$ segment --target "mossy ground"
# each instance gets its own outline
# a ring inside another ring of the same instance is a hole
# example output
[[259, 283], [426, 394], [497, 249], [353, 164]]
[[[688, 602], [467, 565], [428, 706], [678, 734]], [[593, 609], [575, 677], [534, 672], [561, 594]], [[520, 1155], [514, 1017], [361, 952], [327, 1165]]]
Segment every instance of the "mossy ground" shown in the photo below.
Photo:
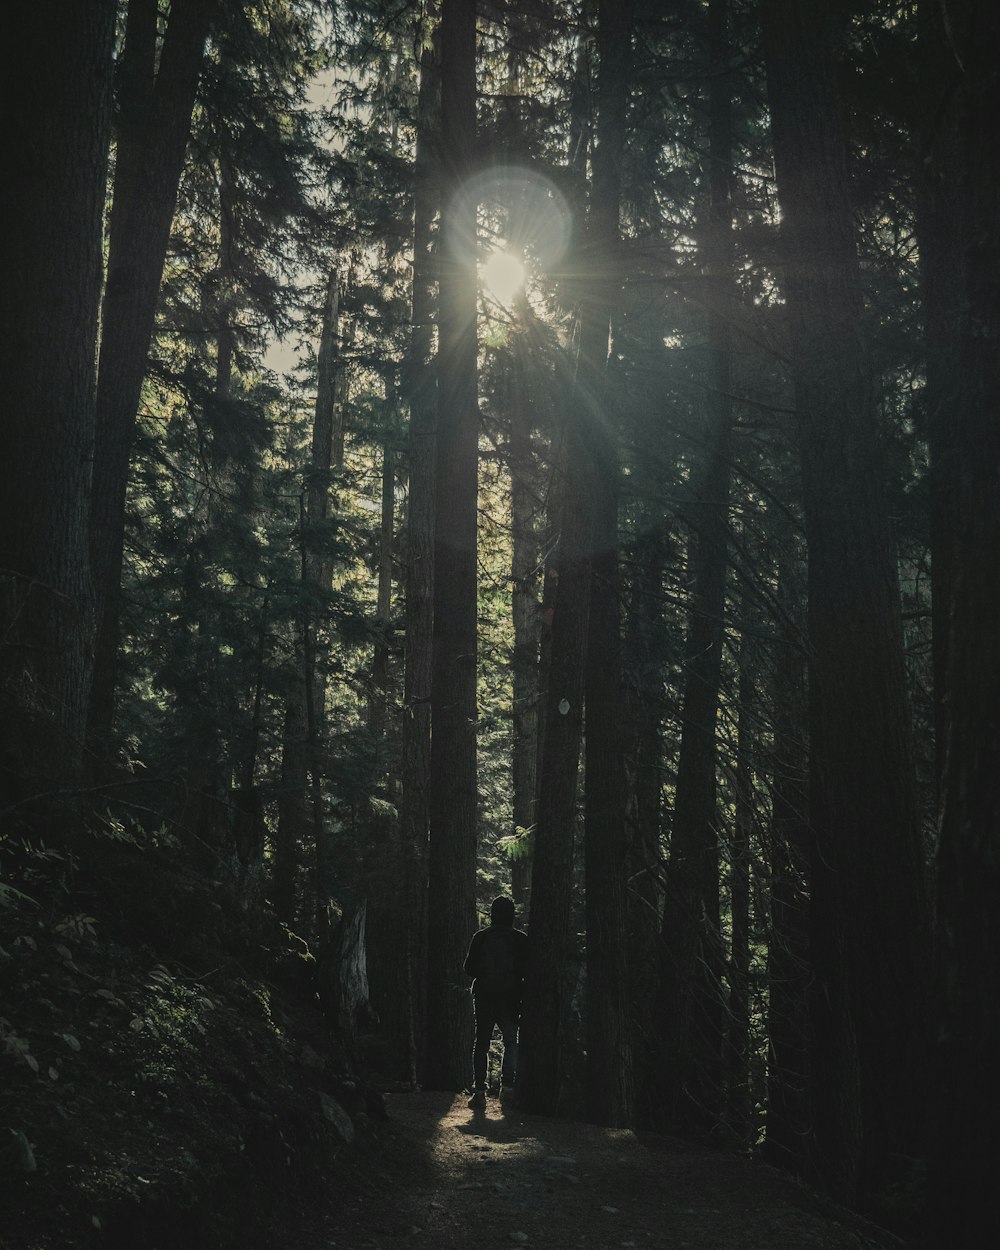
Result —
[[69, 1250], [82, 1246], [273, 1245], [294, 1201], [321, 1181], [334, 1207], [337, 1187], [328, 1183], [346, 1152], [344, 1116], [331, 1119], [331, 1098], [347, 1110], [362, 1143], [381, 1105], [359, 1081], [323, 1018], [315, 991], [314, 964], [302, 943], [290, 938], [261, 907], [244, 908], [232, 881], [155, 844], [113, 843], [99, 837], [76, 842], [76, 862], [36, 847], [5, 856], [5, 879], [21, 892], [6, 894], [0, 909], [0, 1242], [4, 1250]]

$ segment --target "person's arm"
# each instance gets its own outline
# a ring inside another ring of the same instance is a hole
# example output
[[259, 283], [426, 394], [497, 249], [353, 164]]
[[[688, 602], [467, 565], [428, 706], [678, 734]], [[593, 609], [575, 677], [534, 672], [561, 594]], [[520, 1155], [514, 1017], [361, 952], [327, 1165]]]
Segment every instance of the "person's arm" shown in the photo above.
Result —
[[474, 978], [478, 975], [478, 968], [481, 950], [483, 934], [482, 929], [474, 934], [463, 966], [466, 974]]

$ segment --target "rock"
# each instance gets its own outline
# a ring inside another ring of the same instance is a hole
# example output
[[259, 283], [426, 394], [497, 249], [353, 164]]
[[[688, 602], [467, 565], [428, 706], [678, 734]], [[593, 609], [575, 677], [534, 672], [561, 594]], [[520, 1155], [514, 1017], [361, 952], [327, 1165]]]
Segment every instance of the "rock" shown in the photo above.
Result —
[[324, 1117], [332, 1124], [338, 1134], [346, 1144], [351, 1144], [355, 1136], [355, 1129], [354, 1124], [348, 1114], [333, 1097], [323, 1091], [319, 1091], [319, 1096]]

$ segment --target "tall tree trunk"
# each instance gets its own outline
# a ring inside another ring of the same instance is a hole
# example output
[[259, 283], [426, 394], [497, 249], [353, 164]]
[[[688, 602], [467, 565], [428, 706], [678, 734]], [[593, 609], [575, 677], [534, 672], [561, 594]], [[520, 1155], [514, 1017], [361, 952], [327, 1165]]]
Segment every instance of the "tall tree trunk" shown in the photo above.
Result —
[[216, 392], [220, 397], [228, 398], [231, 393], [236, 340], [232, 320], [234, 313], [233, 292], [234, 205], [235, 189], [231, 165], [226, 157], [220, 157], [218, 168], [219, 184], [219, 251], [217, 271], [217, 288], [214, 301], [213, 315], [216, 322], [215, 332], [216, 344]]
[[335, 890], [335, 866], [324, 817], [322, 750], [324, 707], [320, 700], [321, 692], [325, 693], [325, 684], [317, 663], [316, 621], [306, 597], [310, 590], [318, 589], [313, 574], [313, 563], [317, 555], [310, 550], [310, 542], [307, 498], [304, 493], [300, 498], [300, 578], [304, 592], [299, 615], [299, 637], [303, 674], [305, 753], [308, 776], [308, 810], [311, 818], [314, 856], [312, 868], [314, 915], [320, 953], [326, 957], [331, 949], [332, 927], [331, 906]]
[[716, 729], [721, 673], [728, 558], [732, 423], [730, 335], [724, 312], [731, 285], [731, 205], [732, 151], [731, 84], [725, 70], [728, 49], [726, 0], [712, 0], [708, 11], [710, 146], [708, 219], [703, 246], [706, 301], [709, 305], [707, 423], [697, 497], [689, 507], [691, 608], [688, 626], [680, 750], [662, 931], [663, 975], [657, 1014], [666, 1049], [661, 1077], [663, 1123], [702, 1134], [715, 1131], [722, 1116], [723, 1015], [716, 779]]
[[[514, 635], [512, 663], [513, 690], [512, 813], [515, 830], [528, 830], [534, 825], [537, 793], [540, 611], [537, 590], [539, 555], [536, 533], [535, 466], [531, 443], [532, 427], [532, 407], [528, 384], [527, 344], [520, 335], [513, 342], [509, 402], [512, 539], [512, 620]], [[512, 896], [518, 909], [524, 916], [530, 887], [530, 856], [522, 851], [512, 861]]]
[[[525, 976], [518, 1073], [519, 1103], [528, 1111], [553, 1115], [561, 1106], [568, 1044], [571, 1040], [571, 1011], [576, 953], [572, 924], [575, 830], [589, 612], [589, 563], [588, 460], [580, 422], [582, 381], [578, 366], [574, 376], [561, 353], [556, 359], [558, 428], [549, 496], [549, 517], [553, 518], [558, 542], [550, 547], [544, 575], [539, 670], [540, 690], [539, 757], [533, 847], [528, 969]], [[590, 61], [589, 40], [583, 36], [578, 52], [571, 122], [570, 161], [581, 175], [586, 169], [588, 119], [585, 114]]]
[[773, 745], [770, 762], [771, 821], [769, 834], [770, 912], [767, 964], [768, 990], [767, 1034], [768, 1042], [766, 1135], [763, 1153], [767, 1161], [799, 1175], [805, 1169], [809, 1126], [808, 1052], [809, 1048], [808, 990], [810, 979], [808, 939], [808, 890], [811, 835], [808, 820], [808, 767], [805, 640], [795, 623], [804, 615], [804, 587], [795, 576], [795, 557], [786, 547], [792, 540], [788, 533], [779, 539], [777, 598], [783, 609], [783, 620], [774, 643], [772, 665]]
[[379, 770], [379, 757], [384, 754], [383, 739], [388, 708], [390, 651], [389, 646], [389, 629], [391, 622], [392, 575], [394, 534], [395, 486], [394, 452], [387, 434], [383, 452], [381, 491], [379, 559], [377, 587], [376, 619], [380, 632], [373, 649], [371, 694], [369, 698], [368, 725], [372, 737], [377, 773]]
[[[343, 464], [343, 442], [341, 433], [338, 447], [338, 432], [342, 427], [343, 393], [338, 394], [344, 375], [340, 346], [340, 274], [334, 267], [328, 279], [321, 324], [320, 342], [317, 358], [317, 383], [309, 469], [307, 475], [307, 514], [311, 533], [309, 547], [308, 576], [322, 592], [329, 592], [333, 574], [333, 561], [329, 553], [330, 539], [325, 530], [331, 515], [332, 470]], [[325, 703], [325, 682], [324, 688], [316, 691], [319, 704]]]
[[[846, 142], [831, 42], [831, 14], [827, 4], [766, 0], [762, 13], [784, 252], [784, 280], [789, 312], [809, 560], [810, 706], [810, 810], [816, 850], [812, 867], [812, 954], [816, 977], [813, 1030], [813, 1085], [820, 1172], [842, 1200], [881, 1189], [919, 1154], [928, 1056], [927, 1015], [928, 920], [914, 799], [895, 550], [887, 511], [875, 403], [861, 329], [862, 293], [848, 178]], [[857, 1088], [851, 1055], [857, 1045]]]
[[[367, 897], [367, 961], [371, 1003], [392, 1052], [393, 1079], [410, 1080], [409, 1064], [403, 1055], [403, 1043], [409, 1033], [411, 1017], [404, 963], [399, 957], [400, 933], [400, 896], [406, 894], [407, 885], [400, 874], [401, 866], [397, 814], [391, 808], [396, 791], [387, 760], [386, 737], [390, 681], [390, 636], [395, 503], [395, 457], [386, 432], [383, 453], [379, 557], [376, 610], [377, 632], [374, 646], [368, 708], [368, 728], [371, 746], [371, 796], [382, 801], [370, 804], [365, 820], [364, 878]], [[387, 406], [394, 409], [392, 397]], [[412, 919], [407, 911], [406, 924]]]
[[405, 639], [399, 830], [400, 893], [407, 916], [394, 975], [405, 1020], [395, 1034], [401, 1041], [397, 1065], [402, 1080], [415, 1081], [417, 1060], [422, 1045], [426, 979], [427, 871], [430, 777], [430, 705], [432, 672], [434, 465], [437, 417], [436, 378], [432, 362], [434, 348], [431, 225], [437, 204], [431, 136], [437, 124], [440, 81], [440, 40], [438, 35], [421, 52], [414, 180], [414, 253], [412, 275], [410, 342], [405, 374], [409, 415], [405, 590]]
[[108, 740], [113, 725], [127, 481], [134, 429], [164, 263], [208, 31], [216, 0], [175, 0], [158, 49], [158, 0], [130, 0], [118, 82], [119, 106], [114, 185], [109, 235], [107, 281], [102, 308], [91, 522], [91, 563], [96, 595], [97, 633], [88, 729], [98, 747]]
[[[326, 681], [317, 663], [314, 612], [303, 604], [291, 642], [292, 653], [282, 732], [281, 786], [272, 889], [278, 916], [290, 922], [295, 912], [295, 884], [304, 844], [311, 833], [315, 841], [314, 881], [317, 887], [316, 914], [325, 916], [326, 908], [319, 896], [330, 894], [332, 869], [324, 831], [320, 752], [326, 700]], [[326, 528], [330, 513], [331, 472], [340, 462], [335, 453], [337, 418], [336, 392], [340, 371], [339, 329], [340, 323], [340, 280], [337, 268], [331, 269], [324, 296], [317, 364], [316, 396], [310, 454], [300, 506], [300, 574], [304, 591], [309, 585], [318, 598], [330, 588], [333, 567]]]
[[290, 925], [295, 925], [297, 909], [296, 887], [303, 848], [309, 825], [306, 797], [308, 771], [306, 751], [305, 702], [304, 680], [300, 671], [296, 671], [291, 678], [291, 688], [286, 696], [283, 723], [280, 786], [278, 796], [278, 825], [275, 839], [271, 889], [274, 907], [278, 918]]
[[424, 1060], [424, 1085], [429, 1088], [461, 1089], [469, 1080], [471, 1021], [470, 998], [462, 964], [475, 919], [477, 790], [476, 759], [477, 545], [478, 437], [476, 306], [476, 202], [462, 190], [472, 166], [476, 111], [476, 8], [474, 0], [441, 0], [441, 173], [442, 201], [439, 293], [438, 428], [434, 539], [434, 646], [433, 650], [428, 939], [427, 1039]]
[[644, 514], [644, 534], [634, 546], [632, 591], [625, 640], [627, 755], [631, 762], [631, 835], [628, 861], [630, 922], [629, 957], [634, 1027], [634, 1053], [637, 1125], [644, 1128], [653, 1125], [654, 1076], [660, 1056], [652, 1018], [658, 987], [661, 886], [662, 756], [662, 705], [664, 638], [662, 599], [665, 562], [664, 519], [659, 504], [649, 504]]
[[961, 154], [954, 83], [959, 74], [939, 0], [922, 0], [918, 10], [920, 52], [917, 71], [920, 77], [921, 114], [916, 120], [918, 145], [921, 157], [917, 186], [917, 223], [926, 353], [926, 433], [929, 455], [933, 691], [936, 773], [939, 785], [943, 774], [947, 724], [947, 686], [953, 564], [958, 537], [955, 516], [960, 425], [955, 418], [959, 376], [960, 328], [964, 296], [961, 230]]
[[322, 752], [326, 715], [326, 676], [318, 657], [317, 616], [309, 607], [309, 599], [320, 601], [330, 590], [333, 571], [328, 528], [331, 512], [331, 472], [340, 460], [335, 461], [336, 395], [341, 369], [339, 345], [340, 312], [338, 271], [334, 268], [329, 276], [323, 310], [317, 366], [316, 398], [309, 468], [306, 473], [302, 541], [302, 578], [305, 594], [301, 623], [304, 670], [305, 720], [315, 853], [316, 909], [321, 940], [327, 932], [329, 910], [335, 887], [336, 869], [325, 821], [322, 788]]
[[603, 0], [598, 9], [598, 108], [588, 240], [595, 271], [581, 320], [579, 368], [583, 406], [576, 416], [584, 427], [590, 461], [589, 471], [592, 547], [588, 645], [585, 682], [586, 720], [585, 860], [587, 957], [587, 1101], [589, 1114], [596, 1122], [615, 1126], [631, 1124], [634, 1110], [628, 952], [626, 791], [621, 742], [623, 728], [618, 551], [618, 510], [619, 474], [616, 424], [608, 378], [609, 329], [616, 287], [615, 258], [619, 244], [619, 211], [631, 40], [631, 4], [626, 0]]
[[19, 34], [5, 40], [5, 79], [11, 88], [8, 110], [15, 182], [6, 198], [9, 217], [5, 232], [2, 342], [5, 407], [0, 440], [0, 805], [54, 783], [72, 782], [80, 766], [93, 632], [92, 601], [86, 549], [89, 471], [95, 416], [95, 351], [102, 270], [102, 226], [111, 114], [112, 46], [115, 6], [107, 0], [70, 6], [48, 2], [32, 8]]
[[965, 1250], [1000, 1242], [1000, 1218], [993, 1190], [997, 1158], [996, 1113], [1000, 1103], [1000, 922], [995, 901], [1000, 897], [1000, 727], [997, 716], [1000, 663], [997, 622], [1000, 617], [1000, 586], [995, 565], [1000, 544], [1000, 493], [997, 476], [1000, 459], [1000, 236], [997, 229], [997, 207], [1000, 202], [1000, 142], [995, 121], [1000, 112], [1000, 86], [994, 57], [1000, 34], [1000, 11], [985, 0], [966, 4], [955, 36], [964, 73], [961, 94], [963, 270], [966, 298], [961, 325], [960, 381], [955, 415], [960, 414], [961, 439], [956, 456], [956, 520], [961, 542], [955, 547], [948, 692], [949, 732], [939, 847], [936, 980], [939, 1024], [930, 1185], [932, 1243]]
[[571, 1025], [569, 1009], [573, 987], [571, 970], [576, 956], [572, 925], [574, 849], [579, 764], [583, 717], [584, 678], [589, 602], [588, 516], [585, 454], [581, 445], [578, 390], [575, 384], [561, 421], [566, 448], [562, 480], [556, 492], [560, 505], [557, 547], [546, 569], [543, 604], [542, 725], [533, 853], [528, 967], [525, 978], [518, 1075], [519, 1104], [532, 1113], [554, 1114], [560, 1109], [566, 1057]]
[[750, 1058], [751, 872], [756, 811], [754, 788], [755, 765], [754, 756], [755, 726], [758, 715], [755, 696], [757, 676], [751, 623], [748, 619], [751, 598], [748, 594], [743, 597], [744, 622], [739, 655], [738, 712], [734, 808], [734, 818], [730, 838], [730, 877], [731, 937], [728, 975], [729, 987], [729, 1008], [727, 1021], [726, 1076], [727, 1123], [732, 1138], [741, 1149], [748, 1150], [753, 1146]]

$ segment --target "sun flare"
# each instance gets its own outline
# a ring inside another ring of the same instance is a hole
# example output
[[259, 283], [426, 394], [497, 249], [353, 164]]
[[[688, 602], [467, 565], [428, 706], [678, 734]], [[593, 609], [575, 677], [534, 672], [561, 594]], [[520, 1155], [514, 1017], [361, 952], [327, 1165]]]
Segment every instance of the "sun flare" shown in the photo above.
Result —
[[512, 254], [501, 250], [494, 250], [481, 267], [481, 277], [484, 287], [495, 300], [504, 305], [510, 304], [525, 282], [525, 268], [521, 260]]

